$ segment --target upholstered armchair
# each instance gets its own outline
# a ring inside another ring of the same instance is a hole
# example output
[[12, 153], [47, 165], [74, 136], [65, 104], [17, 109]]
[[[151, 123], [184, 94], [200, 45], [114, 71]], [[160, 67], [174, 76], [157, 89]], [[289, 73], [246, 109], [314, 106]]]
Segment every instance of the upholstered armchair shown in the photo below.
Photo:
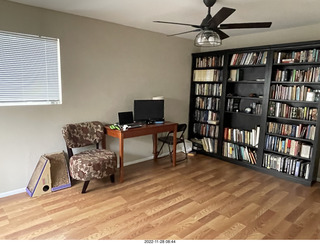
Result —
[[[110, 175], [111, 182], [116, 181], [114, 176], [117, 166], [117, 157], [115, 153], [111, 151], [103, 149], [99, 149], [99, 145], [105, 135], [104, 131], [104, 127], [102, 123], [97, 121], [85, 122], [73, 124], [68, 124], [62, 128], [62, 133], [66, 143], [69, 160], [69, 168], [71, 177], [76, 180], [84, 181], [82, 193], [85, 193], [91, 179], [101, 179]], [[75, 148], [77, 148], [78, 153], [74, 154]], [[94, 144], [96, 148], [91, 148], [88, 146], [93, 146]], [[84, 150], [80, 149], [86, 147]]]

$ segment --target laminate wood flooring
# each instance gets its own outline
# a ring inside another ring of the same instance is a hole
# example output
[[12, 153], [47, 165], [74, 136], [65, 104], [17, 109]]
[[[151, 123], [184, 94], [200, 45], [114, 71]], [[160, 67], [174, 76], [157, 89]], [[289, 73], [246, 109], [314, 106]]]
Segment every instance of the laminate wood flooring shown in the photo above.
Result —
[[169, 157], [163, 158], [156, 161], [148, 161], [125, 167], [124, 183], [119, 183], [117, 174], [115, 184], [111, 183], [109, 179], [91, 181], [86, 194], [80, 194], [83, 182], [75, 182], [72, 187], [31, 199], [26, 193], [19, 194], [0, 199], [0, 239], [11, 240], [54, 240], [67, 239], [102, 240], [165, 239], [210, 240], [214, 239], [231, 240], [298, 239], [320, 239], [320, 183], [316, 183], [310, 187], [287, 181], [223, 161], [202, 155], [197, 155], [179, 163], [176, 167], [172, 167]]

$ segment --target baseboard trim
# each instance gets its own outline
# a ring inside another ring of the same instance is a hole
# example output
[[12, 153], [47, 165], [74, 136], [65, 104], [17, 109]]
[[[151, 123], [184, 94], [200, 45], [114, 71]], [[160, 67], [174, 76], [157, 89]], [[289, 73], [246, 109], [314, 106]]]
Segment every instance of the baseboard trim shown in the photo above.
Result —
[[1, 193], [0, 194], [0, 198], [2, 198], [10, 196], [21, 193], [26, 192], [26, 189], [24, 188], [20, 188], [22, 189], [17, 189], [12, 191]]

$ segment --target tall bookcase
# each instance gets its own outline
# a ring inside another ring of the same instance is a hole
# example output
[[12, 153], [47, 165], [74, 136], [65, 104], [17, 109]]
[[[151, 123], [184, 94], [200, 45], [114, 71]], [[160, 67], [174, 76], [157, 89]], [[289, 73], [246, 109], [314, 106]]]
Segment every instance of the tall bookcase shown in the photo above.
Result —
[[319, 117], [318, 113], [320, 101], [320, 41], [314, 41], [303, 43], [296, 43], [228, 50], [193, 54], [189, 120], [189, 138], [199, 152], [272, 175], [306, 185], [311, 185], [317, 178], [319, 159]]

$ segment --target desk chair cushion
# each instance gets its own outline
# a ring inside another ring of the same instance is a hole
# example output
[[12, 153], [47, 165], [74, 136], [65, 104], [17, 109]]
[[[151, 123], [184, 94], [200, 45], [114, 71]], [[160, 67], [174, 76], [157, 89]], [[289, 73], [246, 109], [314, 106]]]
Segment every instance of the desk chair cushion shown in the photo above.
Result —
[[82, 152], [81, 152], [71, 157], [69, 162], [70, 168], [70, 174], [72, 178], [77, 180], [88, 181], [92, 179], [100, 179], [108, 176], [114, 174], [117, 166], [117, 158], [115, 153], [107, 150], [101, 149], [94, 149]]

